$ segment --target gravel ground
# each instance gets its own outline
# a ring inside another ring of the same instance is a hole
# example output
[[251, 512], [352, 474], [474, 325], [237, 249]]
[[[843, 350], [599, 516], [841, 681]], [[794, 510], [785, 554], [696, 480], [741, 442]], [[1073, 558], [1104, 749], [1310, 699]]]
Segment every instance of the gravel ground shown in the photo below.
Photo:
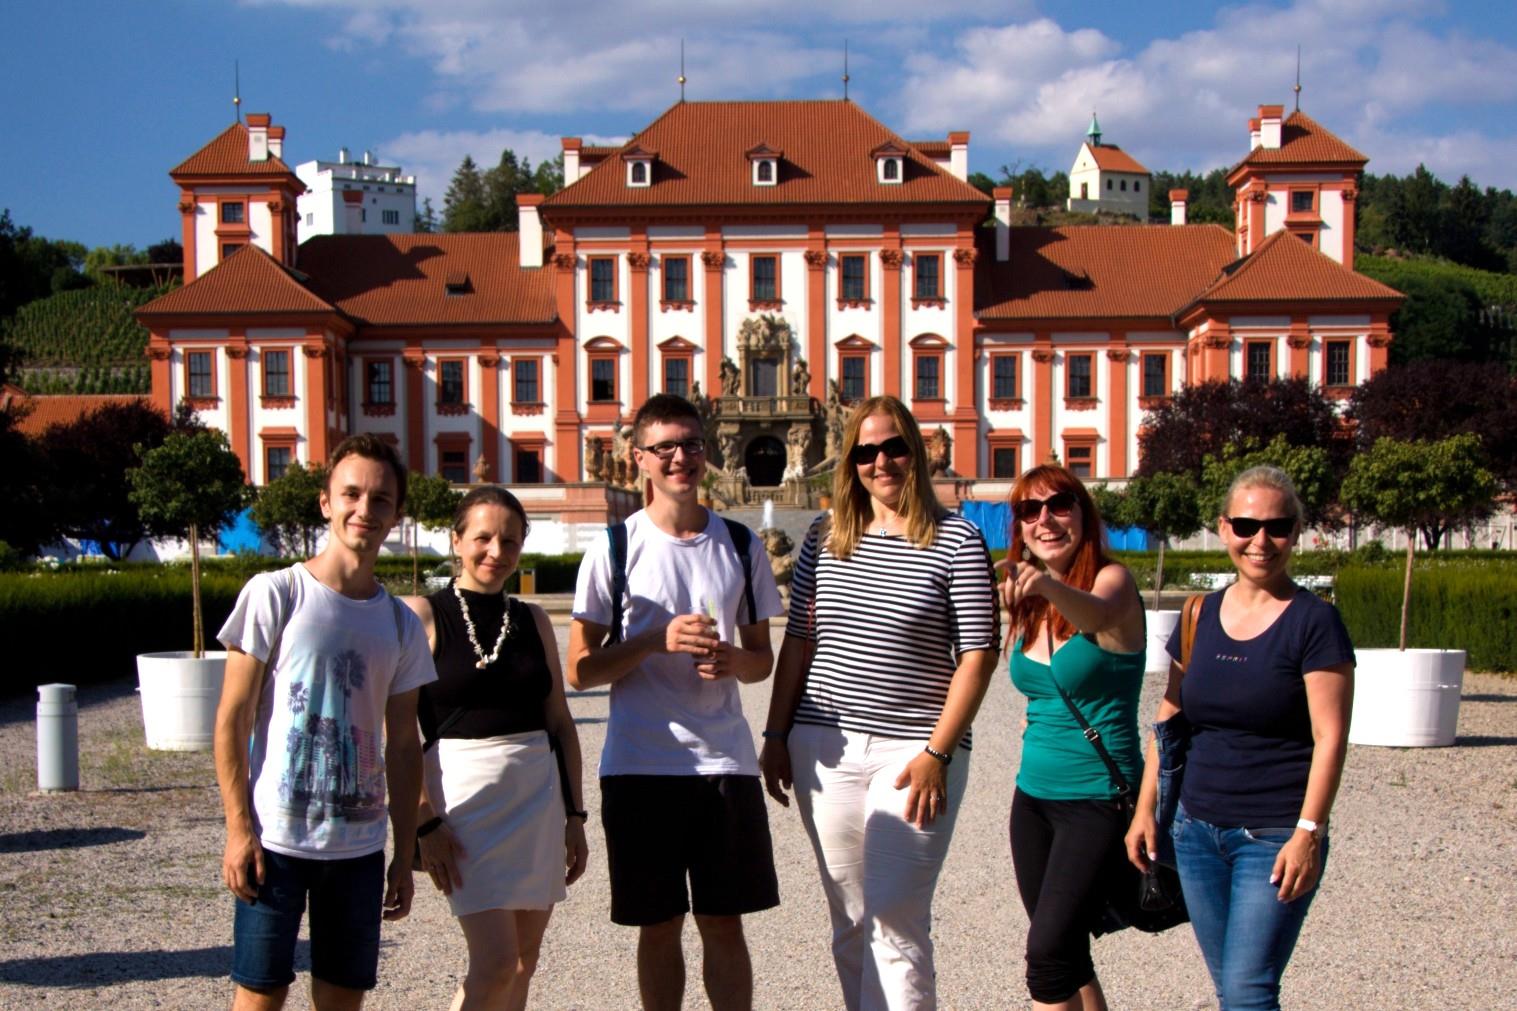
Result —
[[[226, 1006], [232, 903], [219, 883], [222, 825], [210, 754], [150, 753], [143, 747], [140, 712], [132, 685], [118, 684], [81, 692], [82, 792], [66, 795], [35, 795], [34, 696], [0, 702], [0, 1008], [210, 1008]], [[1517, 1006], [1517, 679], [1467, 674], [1456, 747], [1441, 749], [1352, 748], [1334, 819], [1334, 844], [1325, 881], [1285, 980], [1285, 1004], [1293, 1008], [1407, 1009]], [[1021, 968], [1026, 920], [1016, 895], [1005, 832], [1022, 706], [1003, 673], [997, 676], [979, 719], [970, 788], [934, 906], [941, 1004], [945, 1009], [1026, 1007]], [[841, 1006], [827, 948], [827, 917], [812, 855], [796, 813], [770, 805], [783, 905], [747, 920], [760, 1008], [825, 1009]], [[609, 924], [603, 838], [592, 817], [590, 870], [554, 915], [533, 995], [533, 1007], [558, 1009], [635, 1008], [634, 931]], [[409, 1010], [446, 1007], [464, 966], [464, 946], [444, 901], [422, 878], [411, 918], [385, 928], [379, 986], [367, 1007]], [[1153, 937], [1128, 931], [1097, 941], [1095, 958], [1112, 1007], [1119, 1009], [1201, 1009], [1215, 1007], [1203, 965], [1187, 927]], [[608, 705], [605, 690], [571, 696], [587, 756], [599, 755]], [[704, 1008], [693, 926], [686, 929], [691, 1008]], [[744, 705], [756, 732], [767, 710], [768, 683], [744, 688]], [[1143, 706], [1150, 713], [1160, 686], [1151, 678]], [[287, 1006], [307, 1007], [302, 979]], [[599, 808], [593, 774], [586, 783], [589, 807]]]

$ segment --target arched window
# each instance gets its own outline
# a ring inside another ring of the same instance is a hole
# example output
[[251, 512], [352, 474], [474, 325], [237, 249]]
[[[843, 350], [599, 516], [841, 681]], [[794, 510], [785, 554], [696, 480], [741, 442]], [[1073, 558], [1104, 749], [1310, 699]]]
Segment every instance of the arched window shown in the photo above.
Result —
[[633, 185], [647, 185], [647, 180], [648, 168], [646, 162], [633, 162], [631, 165], [631, 181]]
[[885, 160], [882, 168], [884, 181], [898, 181], [900, 178], [900, 159], [890, 158]]

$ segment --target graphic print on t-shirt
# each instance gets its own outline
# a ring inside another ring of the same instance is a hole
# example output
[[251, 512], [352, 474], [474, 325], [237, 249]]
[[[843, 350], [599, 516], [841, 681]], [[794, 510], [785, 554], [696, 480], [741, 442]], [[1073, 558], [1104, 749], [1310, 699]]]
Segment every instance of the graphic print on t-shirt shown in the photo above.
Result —
[[367, 822], [383, 816], [384, 781], [377, 736], [353, 724], [349, 711], [353, 691], [363, 689], [368, 669], [363, 656], [350, 648], [333, 657], [321, 656], [315, 658], [309, 683], [298, 678], [290, 682], [286, 700], [291, 719], [286, 741], [287, 760], [278, 795], [288, 811], [313, 826], [332, 817], [351, 822]]

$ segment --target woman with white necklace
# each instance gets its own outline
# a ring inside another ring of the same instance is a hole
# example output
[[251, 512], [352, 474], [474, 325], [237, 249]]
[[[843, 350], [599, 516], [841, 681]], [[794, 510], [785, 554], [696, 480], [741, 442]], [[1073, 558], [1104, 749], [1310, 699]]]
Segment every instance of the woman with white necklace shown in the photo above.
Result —
[[554, 632], [543, 609], [508, 597], [503, 588], [517, 566], [528, 525], [522, 504], [507, 489], [485, 485], [466, 494], [456, 513], [451, 542], [462, 571], [450, 586], [428, 596], [404, 598], [425, 626], [440, 679], [420, 698], [419, 715], [425, 744], [424, 787], [418, 818], [418, 848], [423, 869], [447, 897], [466, 937], [468, 970], [452, 1006], [457, 1011], [523, 1008], [552, 908], [584, 870], [587, 853], [578, 736], [566, 702]]

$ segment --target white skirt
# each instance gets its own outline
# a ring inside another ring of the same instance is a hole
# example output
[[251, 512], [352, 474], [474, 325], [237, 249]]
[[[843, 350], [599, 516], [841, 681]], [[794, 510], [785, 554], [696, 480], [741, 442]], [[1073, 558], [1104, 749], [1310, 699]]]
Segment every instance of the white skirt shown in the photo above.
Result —
[[463, 883], [448, 897], [455, 917], [495, 909], [546, 909], [566, 897], [565, 815], [556, 762], [544, 730], [480, 739], [440, 739], [425, 755], [425, 773], [428, 797], [434, 810], [442, 816], [467, 853], [458, 864]]

